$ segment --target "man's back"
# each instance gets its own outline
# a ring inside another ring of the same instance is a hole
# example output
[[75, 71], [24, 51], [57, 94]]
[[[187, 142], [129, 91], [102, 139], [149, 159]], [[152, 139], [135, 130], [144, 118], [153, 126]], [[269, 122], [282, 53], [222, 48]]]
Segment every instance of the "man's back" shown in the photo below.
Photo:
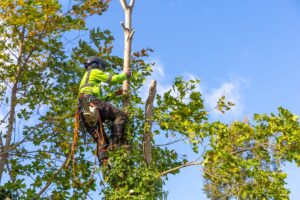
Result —
[[80, 86], [79, 93], [82, 94], [89, 94], [94, 96], [102, 100], [107, 98], [102, 96], [101, 85], [102, 81], [104, 83], [110, 83], [114, 84], [117, 83], [121, 83], [125, 80], [127, 79], [126, 75], [127, 74], [123, 73], [117, 75], [113, 75], [108, 73], [106, 73], [99, 69], [92, 68], [87, 71], [84, 75], [81, 81]]

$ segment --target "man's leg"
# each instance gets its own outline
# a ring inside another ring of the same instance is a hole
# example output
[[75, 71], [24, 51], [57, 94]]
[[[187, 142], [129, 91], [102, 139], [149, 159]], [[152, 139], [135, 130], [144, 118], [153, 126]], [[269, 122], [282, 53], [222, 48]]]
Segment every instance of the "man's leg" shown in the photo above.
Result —
[[104, 102], [98, 99], [93, 101], [93, 102], [99, 109], [99, 111], [102, 122], [108, 120], [112, 122], [112, 131], [110, 139], [110, 145], [117, 146], [121, 146], [125, 131], [125, 124], [127, 120], [127, 116], [126, 113], [111, 104], [107, 102]]
[[97, 144], [97, 155], [100, 165], [102, 165], [104, 161], [108, 158], [107, 148], [106, 144], [102, 144], [101, 137], [99, 132], [100, 131], [95, 128], [89, 128], [88, 130], [89, 134], [93, 137], [94, 140]]
[[125, 124], [127, 121], [127, 117], [126, 113], [114, 106], [106, 102], [102, 103], [104, 104], [105, 110], [107, 112], [101, 112], [100, 110], [101, 116], [102, 119], [102, 115], [105, 114], [105, 118], [103, 119], [107, 120], [112, 121], [112, 131], [110, 139], [110, 145], [117, 146], [123, 145], [122, 144], [124, 138], [125, 130]]

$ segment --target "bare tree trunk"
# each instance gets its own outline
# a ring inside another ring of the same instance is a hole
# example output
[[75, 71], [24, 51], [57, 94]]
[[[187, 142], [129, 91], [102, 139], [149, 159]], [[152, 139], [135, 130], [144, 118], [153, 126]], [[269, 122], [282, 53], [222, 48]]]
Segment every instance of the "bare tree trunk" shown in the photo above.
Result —
[[[124, 32], [124, 57], [123, 70], [124, 72], [130, 69], [130, 60], [132, 48], [132, 42], [134, 31], [132, 28], [132, 13], [135, 1], [136, 0], [130, 0], [130, 4], [128, 6], [127, 1], [128, 0], [120, 0], [121, 5], [125, 13], [125, 25], [122, 21], [121, 24], [122, 25]], [[129, 104], [129, 80], [125, 80], [123, 84], [123, 93], [124, 97], [123, 104], [123, 108], [127, 108]]]
[[153, 108], [153, 104], [156, 93], [156, 84], [157, 84], [155, 80], [152, 80], [149, 92], [149, 95], [146, 102], [145, 109], [145, 123], [143, 140], [144, 148], [144, 157], [147, 165], [150, 165], [152, 161], [151, 148], [152, 148], [151, 144], [152, 136], [152, 126]]

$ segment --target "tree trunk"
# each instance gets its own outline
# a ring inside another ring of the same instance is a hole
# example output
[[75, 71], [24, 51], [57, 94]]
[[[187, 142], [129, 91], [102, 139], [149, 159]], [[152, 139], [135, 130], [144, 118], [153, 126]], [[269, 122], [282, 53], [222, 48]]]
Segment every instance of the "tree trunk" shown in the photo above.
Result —
[[[129, 70], [130, 68], [130, 60], [132, 48], [132, 42], [134, 31], [132, 28], [132, 11], [134, 6], [135, 0], [131, 0], [129, 5], [128, 5], [126, 0], [120, 0], [120, 2], [125, 14], [125, 24], [122, 22], [121, 24], [123, 28], [124, 34], [124, 56], [123, 71], [125, 72]], [[123, 109], [127, 108], [129, 104], [129, 80], [127, 80], [123, 82], [123, 93], [124, 97], [123, 102]]]
[[8, 156], [9, 156], [8, 152], [10, 147], [12, 135], [14, 125], [15, 113], [16, 104], [17, 98], [17, 82], [14, 82], [13, 88], [12, 89], [11, 100], [10, 109], [10, 113], [8, 121], [8, 127], [5, 144], [3, 148], [3, 152], [1, 153], [0, 166], [0, 181], [1, 183], [3, 173], [4, 171], [4, 167], [7, 162]]
[[2, 176], [4, 171], [4, 167], [7, 163], [9, 155], [9, 151], [11, 143], [12, 136], [15, 120], [15, 111], [17, 104], [17, 96], [19, 79], [22, 73], [22, 67], [21, 69], [23, 52], [24, 38], [24, 34], [25, 32], [23, 28], [23, 32], [21, 40], [20, 48], [18, 56], [17, 66], [18, 66], [14, 82], [13, 81], [12, 93], [11, 91], [10, 111], [8, 121], [8, 125], [7, 132], [5, 140], [5, 144], [2, 149], [2, 152], [0, 153], [1, 157], [0, 162], [0, 182], [1, 184]]
[[151, 150], [152, 146], [151, 147], [152, 135], [152, 126], [153, 108], [153, 104], [156, 93], [156, 84], [157, 84], [155, 80], [152, 80], [149, 92], [149, 95], [146, 102], [145, 109], [145, 120], [144, 135], [143, 139], [144, 149], [144, 156], [146, 163], [149, 166], [151, 164], [152, 160]]

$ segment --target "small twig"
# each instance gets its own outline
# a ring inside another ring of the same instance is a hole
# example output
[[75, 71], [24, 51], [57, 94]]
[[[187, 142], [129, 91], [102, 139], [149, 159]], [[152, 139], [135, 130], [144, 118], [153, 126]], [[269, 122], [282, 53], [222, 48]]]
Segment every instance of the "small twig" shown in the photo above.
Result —
[[0, 124], [2, 124], [6, 119], [9, 115], [10, 113], [10, 111], [9, 111], [4, 118], [0, 120]]
[[232, 155], [245, 152], [248, 151], [249, 151], [262, 147], [263, 148], [267, 151], [269, 151], [265, 149], [265, 144], [266, 145], [270, 145], [267, 143], [261, 143], [263, 144], [259, 144], [255, 146], [247, 148], [245, 148], [231, 152], [229, 153]]

